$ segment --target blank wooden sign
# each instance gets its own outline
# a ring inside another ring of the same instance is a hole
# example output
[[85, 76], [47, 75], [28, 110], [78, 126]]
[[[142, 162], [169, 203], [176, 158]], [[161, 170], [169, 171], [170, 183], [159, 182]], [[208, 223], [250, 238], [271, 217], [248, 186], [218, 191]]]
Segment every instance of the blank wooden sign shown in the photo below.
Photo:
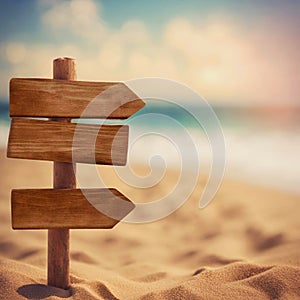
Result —
[[76, 135], [76, 139], [74, 142], [74, 136], [77, 124], [51, 121], [46, 121], [21, 118], [13, 118], [12, 120], [8, 144], [7, 156], [11, 158], [17, 158], [66, 162], [94, 163], [108, 165], [125, 165], [127, 160], [128, 140], [128, 126], [112, 125], [98, 125], [78, 124]]
[[[44, 117], [53, 118], [57, 117], [72, 118], [80, 118], [85, 111], [84, 118], [90, 118], [126, 119], [144, 107], [145, 103], [132, 91], [123, 83], [115, 82], [97, 82], [75, 81], [48, 79], [31, 79], [13, 78], [10, 82], [10, 117]], [[91, 102], [91, 105], [87, 111], [84, 110]]]
[[[102, 189], [30, 189], [12, 190], [11, 198], [12, 204], [12, 225], [13, 229], [50, 229], [59, 228], [82, 229], [93, 229], [98, 228], [107, 229], [113, 227], [131, 211], [136, 206], [121, 193], [115, 189], [108, 189], [104, 188]], [[117, 216], [118, 220], [104, 214], [96, 209], [98, 206], [102, 211], [109, 210], [115, 216]]]

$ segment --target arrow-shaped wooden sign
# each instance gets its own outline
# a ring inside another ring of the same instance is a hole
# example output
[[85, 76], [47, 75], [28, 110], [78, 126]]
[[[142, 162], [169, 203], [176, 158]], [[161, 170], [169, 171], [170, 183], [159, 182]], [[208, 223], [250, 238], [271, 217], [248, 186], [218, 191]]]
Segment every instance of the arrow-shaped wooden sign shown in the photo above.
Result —
[[[10, 117], [43, 117], [52, 118], [56, 117], [71, 118], [80, 118], [85, 111], [84, 116], [86, 118], [126, 119], [144, 107], [145, 103], [132, 91], [124, 83], [112, 82], [93, 82], [47, 79], [31, 79], [13, 78], [10, 82]], [[90, 104], [88, 112], [84, 110]], [[100, 94], [104, 92], [103, 98]]]
[[[131, 211], [136, 206], [127, 198], [115, 189], [104, 189], [32, 189], [12, 190], [11, 198], [12, 200], [12, 223], [13, 229], [44, 229], [59, 228], [82, 229], [97, 229], [95, 228], [107, 229], [112, 228]], [[103, 210], [103, 206], [113, 214], [118, 216], [119, 221], [112, 218], [97, 210], [97, 206]], [[117, 199], [121, 200], [121, 205], [114, 205]]]
[[112, 125], [99, 125], [79, 124], [77, 133], [76, 148], [72, 146], [77, 123], [72, 123], [37, 120], [22, 118], [14, 118], [11, 123], [8, 145], [7, 156], [11, 158], [16, 158], [40, 160], [47, 160], [65, 162], [93, 163], [109, 165], [125, 165], [127, 160], [128, 138], [128, 126]]

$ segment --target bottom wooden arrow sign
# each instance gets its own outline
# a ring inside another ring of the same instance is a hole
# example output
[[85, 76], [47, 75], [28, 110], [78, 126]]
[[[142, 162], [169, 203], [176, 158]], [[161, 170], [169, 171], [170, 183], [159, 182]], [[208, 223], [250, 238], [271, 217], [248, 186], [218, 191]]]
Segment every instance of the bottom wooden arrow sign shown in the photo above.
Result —
[[[104, 189], [20, 189], [12, 190], [11, 200], [12, 198], [12, 225], [13, 229], [50, 229], [59, 228], [82, 229], [107, 229], [112, 228], [122, 219], [134, 209], [135, 205], [121, 193], [115, 189]], [[118, 220], [104, 214], [96, 209], [97, 205], [103, 211], [109, 211], [113, 213], [113, 216], [117, 216]], [[116, 203], [117, 198], [122, 201], [120, 205]]]

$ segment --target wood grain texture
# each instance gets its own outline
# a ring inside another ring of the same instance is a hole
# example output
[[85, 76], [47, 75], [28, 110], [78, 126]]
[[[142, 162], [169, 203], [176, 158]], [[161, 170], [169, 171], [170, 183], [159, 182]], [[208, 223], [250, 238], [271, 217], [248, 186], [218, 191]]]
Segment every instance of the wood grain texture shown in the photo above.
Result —
[[[93, 163], [109, 165], [125, 165], [127, 160], [128, 140], [128, 126], [112, 125], [95, 125], [55, 122], [56, 121], [47, 121], [19, 118], [12, 119], [8, 144], [7, 157], [16, 158], [70, 162]], [[76, 139], [73, 139], [76, 129]]]
[[96, 209], [95, 207], [108, 209], [121, 220], [136, 206], [131, 201], [115, 189], [107, 189], [102, 189], [30, 189], [12, 190], [11, 198], [12, 200], [12, 224], [14, 229], [40, 229], [59, 228], [82, 229], [93, 229], [97, 228], [104, 229], [108, 229], [114, 227], [119, 221], [107, 216]]
[[[13, 78], [10, 82], [10, 117], [45, 117], [52, 118], [59, 117], [78, 118], [82, 117], [87, 118], [97, 118], [126, 119], [144, 107], [145, 103], [124, 84], [116, 82], [92, 82], [48, 79], [29, 79]], [[89, 105], [88, 110], [84, 110]], [[81, 115], [85, 111], [84, 117]], [[93, 102], [91, 101], [97, 97]]]
[[70, 275], [69, 277], [70, 269], [70, 229], [49, 229], [48, 232], [48, 257], [47, 261], [48, 265], [47, 276], [47, 281], [48, 285], [63, 289], [69, 289], [70, 285]]
[[[68, 289], [70, 286], [70, 229], [48, 229], [48, 257], [47, 261], [48, 265], [47, 276], [48, 285], [64, 289]], [[76, 189], [76, 164], [63, 162], [54, 162], [53, 167], [53, 188], [58, 189], [67, 188], [72, 189]], [[76, 63], [74, 59], [70, 58], [58, 58], [53, 61], [53, 78], [65, 80], [76, 80]], [[71, 122], [71, 119], [58, 118], [56, 121], [61, 122]]]
[[72, 81], [77, 79], [76, 64], [76, 63], [75, 59], [67, 57], [60, 57], [58, 58], [53, 60], [53, 79], [67, 80], [71, 80]]

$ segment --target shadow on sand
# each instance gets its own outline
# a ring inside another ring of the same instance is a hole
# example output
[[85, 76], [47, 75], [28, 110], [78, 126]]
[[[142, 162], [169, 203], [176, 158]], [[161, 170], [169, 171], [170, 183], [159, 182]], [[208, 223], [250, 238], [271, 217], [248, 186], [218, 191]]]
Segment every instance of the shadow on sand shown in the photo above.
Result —
[[17, 291], [18, 294], [28, 299], [44, 299], [51, 296], [54, 296], [62, 298], [68, 298], [72, 296], [72, 290], [66, 290], [48, 286], [47, 285], [39, 284], [28, 284], [30, 285], [25, 285], [18, 288]]

